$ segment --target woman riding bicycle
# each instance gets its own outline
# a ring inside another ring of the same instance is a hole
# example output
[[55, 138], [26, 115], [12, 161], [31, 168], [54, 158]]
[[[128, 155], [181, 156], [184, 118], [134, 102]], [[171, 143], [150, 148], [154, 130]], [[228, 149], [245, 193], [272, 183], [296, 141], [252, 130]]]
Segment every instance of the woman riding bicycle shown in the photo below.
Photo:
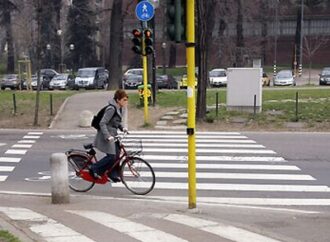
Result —
[[[128, 95], [124, 90], [120, 89], [115, 92], [113, 99], [109, 99], [109, 104], [105, 110], [104, 114], [99, 124], [100, 128], [97, 132], [94, 142], [95, 147], [102, 152], [107, 154], [100, 160], [89, 167], [90, 171], [90, 175], [95, 179], [97, 179], [110, 167], [114, 164], [118, 155], [119, 151], [119, 147], [117, 142], [115, 142], [115, 136], [117, 136], [117, 131], [118, 129], [124, 132], [127, 132], [127, 128], [122, 126], [123, 112], [124, 112], [123, 107], [126, 107], [128, 102]], [[111, 180], [115, 182], [119, 182], [120, 181], [118, 169], [113, 169], [110, 175], [109, 173], [108, 175]]]

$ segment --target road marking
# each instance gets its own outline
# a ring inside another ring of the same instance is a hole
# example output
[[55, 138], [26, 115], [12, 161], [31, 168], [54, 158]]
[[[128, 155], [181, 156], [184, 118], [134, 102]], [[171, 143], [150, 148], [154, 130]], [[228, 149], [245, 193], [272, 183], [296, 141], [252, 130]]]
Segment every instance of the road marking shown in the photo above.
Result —
[[[232, 169], [237, 170], [235, 169], [254, 170], [284, 170], [297, 171], [301, 171], [299, 170], [301, 169], [296, 166], [290, 165], [265, 165], [245, 164], [203, 164], [199, 163], [195, 165], [197, 169]], [[152, 166], [154, 168], [184, 168], [184, 169], [188, 168], [188, 164], [186, 163], [154, 163], [153, 161]]]
[[147, 242], [169, 242], [167, 241], [176, 242], [182, 242], [187, 240], [185, 240], [165, 232], [156, 229], [145, 225], [141, 224], [116, 216], [107, 213], [96, 211], [87, 211], [89, 210], [82, 211], [66, 210], [67, 212], [75, 214], [89, 219], [102, 225], [112, 229], [116, 230], [129, 236], [140, 241]]
[[181, 224], [213, 234], [229, 240], [240, 242], [279, 242], [279, 241], [250, 231], [229, 225], [199, 218], [195, 218], [195, 217], [177, 214], [170, 214], [162, 217], [164, 219], [172, 222]]
[[[265, 146], [257, 144], [196, 144], [197, 149], [199, 148], [197, 147], [216, 148], [265, 148]], [[188, 144], [187, 143], [183, 144], [171, 143], [148, 143], [143, 141], [143, 147], [166, 147], [187, 148], [188, 146]], [[128, 142], [126, 142], [125, 145], [127, 147], [132, 147], [136, 146], [136, 144]]]
[[6, 151], [5, 154], [26, 154], [27, 150], [20, 150], [14, 149], [10, 149]]
[[67, 227], [60, 223], [41, 214], [35, 212], [29, 209], [17, 207], [0, 207], [0, 211], [6, 214], [10, 219], [14, 220], [23, 221], [27, 221], [29, 227], [31, 231], [37, 234], [47, 241], [74, 241], [91, 242], [94, 241], [85, 236]]
[[13, 171], [15, 167], [13, 166], [0, 166], [0, 172], [9, 172]]
[[[198, 190], [204, 190], [227, 191], [255, 191], [278, 192], [330, 192], [330, 188], [328, 186], [316, 185], [315, 186], [311, 185], [272, 185], [266, 184], [268, 185], [260, 184], [231, 184], [227, 183], [225, 184], [203, 183], [197, 183], [196, 186]], [[170, 182], [163, 182], [157, 181], [155, 184], [155, 189], [167, 189], [184, 190], [188, 189], [188, 184], [184, 183]], [[113, 183], [112, 186], [115, 187], [124, 187], [124, 185], [119, 183]], [[148, 184], [136, 184], [142, 188], [149, 187]], [[131, 187], [134, 187], [133, 183]], [[157, 178], [157, 171], [156, 176]]]
[[[197, 147], [196, 152], [197, 153], [212, 154], [212, 153], [216, 154], [217, 153], [222, 153], [245, 154], [275, 154], [277, 153], [272, 150], [268, 150], [264, 149], [263, 150], [235, 149], [198, 149]], [[187, 149], [183, 149], [177, 148], [178, 149], [172, 148], [147, 148], [143, 148], [143, 151], [146, 152], [168, 153], [187, 153]], [[130, 148], [126, 149], [129, 150], [130, 150]]]
[[33, 140], [21, 140], [19, 141], [18, 142], [18, 143], [27, 144], [33, 144], [37, 141]]
[[8, 162], [17, 163], [21, 161], [21, 158], [6, 157], [0, 157], [0, 162]]
[[[196, 135], [196, 138], [197, 140], [201, 138], [216, 139], [247, 139], [247, 137], [246, 136], [236, 135], [238, 136], [232, 135], [209, 135], [199, 134], [201, 135]], [[127, 137], [130, 138], [152, 138], [150, 139], [155, 138], [155, 134], [135, 134], [137, 135], [131, 134]], [[183, 135], [166, 135], [162, 134], [161, 137], [165, 139], [167, 138], [171, 138], [180, 139], [180, 138], [185, 139], [183, 138], [187, 139], [187, 135], [181, 134]]]
[[[220, 162], [218, 161], [226, 162], [253, 162], [251, 161], [258, 162], [287, 162], [283, 157], [267, 156], [196, 156], [196, 160], [199, 161], [215, 161]], [[156, 160], [175, 161], [182, 161], [184, 162], [188, 160], [187, 156], [181, 156], [175, 155], [171, 156], [167, 155], [141, 155], [141, 159], [142, 158], [148, 161]]]
[[22, 137], [24, 138], [22, 139], [38, 139], [41, 137], [39, 136], [26, 135]]
[[0, 143], [0, 146], [5, 146], [7, 144], [5, 143]]
[[[238, 132], [212, 132], [214, 131], [207, 132], [201, 131], [197, 131], [196, 134], [212, 135], [240, 135], [240, 133]], [[179, 131], [168, 131], [148, 130], [147, 133], [150, 134], [170, 134], [178, 134], [185, 135], [185, 132]], [[131, 136], [133, 134], [144, 134], [147, 132], [145, 131], [133, 130], [135, 131], [130, 131], [130, 134], [127, 136]], [[186, 135], [185, 137], [187, 137]]]
[[8, 176], [1, 175], [0, 177], [0, 181], [5, 181], [6, 180]]
[[[196, 178], [201, 179], [235, 179], [270, 180], [289, 180], [304, 181], [317, 180], [310, 175], [288, 174], [271, 174], [249, 173], [225, 173], [205, 172], [196, 172]], [[183, 178], [187, 179], [188, 177], [187, 172], [164, 172], [156, 171], [156, 178]], [[138, 172], [143, 177], [151, 177], [151, 172]], [[130, 171], [126, 171], [125, 174], [127, 176], [134, 176]]]
[[[214, 144], [219, 143], [248, 143], [252, 144], [256, 143], [255, 141], [251, 140], [225, 139], [217, 139], [213, 140], [207, 139], [198, 139], [197, 141], [196, 139], [196, 144], [205, 143], [210, 143]], [[145, 139], [143, 140], [143, 144], [145, 144], [147, 142], [153, 143], [154, 142], [160, 142], [183, 143], [187, 143], [187, 138], [185, 139], [159, 139], [155, 138], [157, 139]], [[128, 138], [123, 141], [125, 144], [125, 142], [134, 141], [134, 139], [132, 139]]]
[[28, 132], [28, 135], [41, 135], [44, 133], [42, 132]]
[[30, 148], [33, 146], [30, 144], [16, 144], [11, 147], [13, 148]]
[[[314, 198], [316, 199], [294, 198], [251, 198], [229, 197], [198, 197], [198, 203], [208, 204], [224, 204], [247, 205], [257, 205], [280, 206], [330, 206], [330, 199]], [[188, 197], [170, 196], [148, 196], [148, 198], [152, 199], [168, 201], [184, 202], [188, 202]]]

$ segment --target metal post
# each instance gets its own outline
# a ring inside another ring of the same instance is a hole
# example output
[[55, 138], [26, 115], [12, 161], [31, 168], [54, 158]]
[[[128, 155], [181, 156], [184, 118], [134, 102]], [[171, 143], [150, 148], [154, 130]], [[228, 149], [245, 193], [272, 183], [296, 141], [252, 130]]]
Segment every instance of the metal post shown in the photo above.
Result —
[[300, 48], [299, 65], [299, 75], [301, 78], [302, 74], [302, 67], [303, 51], [303, 23], [304, 7], [304, 0], [301, 0], [301, 21], [300, 38]]
[[298, 92], [296, 92], [296, 113], [295, 111], [296, 117], [296, 122], [300, 121], [299, 120], [298, 113]]
[[187, 88], [187, 107], [188, 117], [187, 124], [188, 146], [188, 180], [189, 182], [188, 187], [189, 199], [189, 209], [196, 208], [196, 155], [195, 132], [195, 122], [196, 114], [195, 107], [196, 109], [195, 98], [195, 5], [195, 0], [186, 0], [187, 32], [186, 54], [187, 58], [187, 79], [188, 83]]
[[219, 111], [218, 104], [218, 91], [216, 94], [216, 116], [218, 119], [218, 109]]
[[15, 116], [17, 112], [16, 97], [15, 93], [13, 93], [13, 94], [13, 112]]
[[[147, 92], [148, 94], [148, 88], [147, 83], [148, 85], [147, 67], [147, 57], [145, 51], [145, 37], [143, 33], [142, 38], [142, 51], [143, 69], [143, 90], [144, 96], [143, 94], [144, 102], [144, 124], [147, 125], [149, 120], [148, 107], [148, 97]], [[147, 27], [147, 23], [145, 22], [143, 22], [143, 32]]]
[[273, 72], [273, 76], [275, 77], [277, 73], [277, 46], [278, 30], [278, 0], [275, 0], [275, 15], [274, 32], [274, 61]]
[[69, 195], [68, 174], [68, 167], [67, 158], [65, 154], [61, 153], [55, 153], [50, 156], [51, 177], [51, 187], [52, 203], [55, 204], [69, 203], [70, 198]]
[[152, 54], [152, 94], [153, 106], [157, 105], [156, 104], [156, 92], [157, 88], [156, 75], [156, 58], [155, 60], [156, 52], [156, 37], [155, 20], [155, 15], [151, 20], [151, 27], [153, 32], [154, 50]]
[[254, 95], [254, 118], [256, 115], [256, 95]]
[[50, 96], [50, 115], [53, 116], [53, 97], [51, 93]]

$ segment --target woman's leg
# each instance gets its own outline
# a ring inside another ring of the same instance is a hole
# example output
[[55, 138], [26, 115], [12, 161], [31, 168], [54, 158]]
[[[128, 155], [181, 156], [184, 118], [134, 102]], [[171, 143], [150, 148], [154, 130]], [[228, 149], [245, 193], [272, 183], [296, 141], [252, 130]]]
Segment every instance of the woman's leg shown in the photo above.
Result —
[[92, 165], [91, 170], [99, 175], [103, 175], [103, 174], [106, 170], [112, 166], [115, 160], [115, 155], [111, 154], [106, 154], [103, 158], [94, 164]]

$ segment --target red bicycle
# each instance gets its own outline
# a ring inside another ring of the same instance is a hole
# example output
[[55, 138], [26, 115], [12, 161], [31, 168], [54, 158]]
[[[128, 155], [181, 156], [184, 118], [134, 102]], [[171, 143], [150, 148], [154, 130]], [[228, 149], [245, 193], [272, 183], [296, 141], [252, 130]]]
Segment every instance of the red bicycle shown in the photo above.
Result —
[[139, 195], [144, 195], [153, 190], [155, 183], [155, 174], [150, 164], [146, 161], [138, 156], [142, 151], [142, 142], [140, 139], [138, 142], [130, 140], [124, 141], [127, 146], [129, 143], [134, 142], [130, 149], [126, 149], [123, 140], [124, 136], [117, 136], [115, 141], [119, 142], [120, 151], [117, 159], [113, 166], [106, 170], [106, 171], [100, 178], [96, 179], [90, 176], [88, 168], [91, 164], [97, 162], [96, 153], [92, 143], [84, 145], [85, 150], [72, 149], [66, 152], [67, 160], [68, 158], [69, 176], [69, 187], [73, 190], [79, 192], [85, 192], [91, 190], [95, 184], [105, 184], [111, 181], [107, 174], [119, 167], [121, 181], [130, 192]]

